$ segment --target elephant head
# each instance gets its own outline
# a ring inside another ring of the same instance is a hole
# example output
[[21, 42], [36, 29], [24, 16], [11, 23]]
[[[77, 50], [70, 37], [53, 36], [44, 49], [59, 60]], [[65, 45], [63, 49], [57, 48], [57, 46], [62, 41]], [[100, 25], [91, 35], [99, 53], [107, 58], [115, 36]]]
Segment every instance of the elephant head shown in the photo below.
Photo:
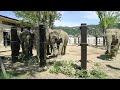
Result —
[[116, 56], [119, 48], [120, 42], [120, 30], [118, 29], [107, 29], [106, 32], [106, 36], [105, 34], [107, 48], [106, 54], [108, 54], [112, 56]]
[[49, 43], [51, 47], [51, 48], [53, 51], [53, 56], [57, 56], [58, 54], [57, 44], [58, 36], [58, 32], [57, 32], [53, 30], [50, 32], [49, 33], [49, 42], [51, 43]]
[[58, 51], [59, 56], [60, 55], [64, 55], [66, 50], [66, 48], [68, 41], [69, 38], [67, 33], [64, 31], [60, 29], [61, 30], [56, 30], [54, 29], [52, 33], [51, 31], [51, 35], [50, 39], [51, 37], [51, 41], [54, 45], [56, 43]]

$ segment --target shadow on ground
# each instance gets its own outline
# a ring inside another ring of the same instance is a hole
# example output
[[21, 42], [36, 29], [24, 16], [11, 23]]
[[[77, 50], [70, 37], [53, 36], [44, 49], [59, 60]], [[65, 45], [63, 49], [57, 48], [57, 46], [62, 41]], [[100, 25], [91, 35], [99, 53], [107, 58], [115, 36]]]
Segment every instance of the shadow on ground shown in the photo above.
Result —
[[81, 67], [76, 64], [72, 64], [73, 68], [76, 69], [80, 69], [81, 71]]
[[[48, 69], [49, 69], [50, 66], [54, 64], [54, 61], [49, 60], [50, 58], [45, 61], [48, 63], [46, 63], [47, 69], [44, 69], [44, 68], [39, 66], [39, 64], [37, 56], [34, 56], [26, 62], [26, 61], [19, 60], [19, 61], [13, 64], [12, 63], [11, 64], [12, 60], [10, 56], [1, 56], [1, 58], [4, 64], [5, 68], [7, 72], [7, 74], [11, 75], [17, 77], [15, 76], [25, 75], [26, 74], [34, 77], [35, 73], [38, 72], [43, 72], [47, 70]], [[28, 62], [31, 60], [31, 63]], [[53, 58], [52, 56], [51, 58]]]
[[110, 61], [110, 59], [114, 59], [109, 55], [103, 54], [97, 57], [98, 58], [102, 60]]
[[108, 67], [112, 69], [119, 70], [120, 70], [120, 68], [117, 68], [110, 65], [105, 65]]
[[12, 50], [6, 50], [4, 51], [0, 51], [0, 53], [11, 51]]

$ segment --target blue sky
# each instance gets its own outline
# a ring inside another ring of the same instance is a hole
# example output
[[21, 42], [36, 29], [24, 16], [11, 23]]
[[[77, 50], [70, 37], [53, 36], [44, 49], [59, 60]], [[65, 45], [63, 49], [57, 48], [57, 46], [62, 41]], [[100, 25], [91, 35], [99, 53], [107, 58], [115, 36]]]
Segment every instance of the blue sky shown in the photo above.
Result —
[[[63, 15], [62, 16], [60, 21], [56, 20], [55, 22], [55, 26], [72, 26], [70, 27], [75, 26], [80, 26], [81, 23], [87, 23], [87, 25], [93, 24], [91, 25], [95, 24], [95, 25], [99, 23], [99, 19], [95, 12], [96, 11], [61, 11], [59, 12]], [[17, 19], [18, 19], [12, 11], [0, 11], [0, 15], [2, 15]]]

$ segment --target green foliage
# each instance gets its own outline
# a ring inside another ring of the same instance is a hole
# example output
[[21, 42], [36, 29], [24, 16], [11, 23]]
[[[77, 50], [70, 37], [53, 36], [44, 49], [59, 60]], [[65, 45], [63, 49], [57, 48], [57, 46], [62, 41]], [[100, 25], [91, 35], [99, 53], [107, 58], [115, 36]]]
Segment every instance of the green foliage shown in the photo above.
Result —
[[49, 72], [52, 73], [53, 73], [57, 74], [61, 72], [61, 70], [60, 66], [62, 66], [62, 62], [58, 61], [59, 62], [55, 62], [52, 68], [50, 68]]
[[26, 78], [26, 75], [19, 75], [19, 73], [17, 73], [14, 71], [7, 71], [7, 76], [5, 77], [1, 71], [0, 74], [0, 79], [21, 79]]
[[98, 16], [100, 20], [99, 25], [101, 29], [112, 28], [116, 27], [116, 23], [118, 23], [120, 19], [120, 12], [118, 11], [96, 11], [96, 13]]
[[53, 66], [53, 68], [52, 66], [49, 70], [50, 73], [55, 73], [56, 74], [60, 73], [71, 76], [72, 74], [72, 62], [62, 61], [57, 61], [59, 62], [55, 62]]
[[59, 12], [55, 11], [14, 11], [15, 15], [19, 18], [20, 18], [24, 19], [22, 20], [22, 24], [26, 24], [23, 22], [28, 22], [32, 25], [34, 26], [38, 26], [40, 22], [43, 22], [45, 26], [53, 27], [54, 22], [55, 20], [59, 20], [61, 16], [61, 14]]
[[116, 55], [114, 54], [118, 52], [118, 49], [114, 48], [112, 48], [111, 51], [111, 55], [114, 56]]
[[[81, 32], [80, 31], [79, 27], [78, 26], [74, 27], [69, 27], [57, 26], [59, 27], [55, 26], [57, 27], [54, 26], [54, 29], [62, 29], [70, 35], [77, 36], [79, 36]], [[99, 37], [103, 35], [102, 33], [102, 29], [101, 31], [98, 25], [88, 25], [88, 29], [87, 32], [89, 35], [98, 36]]]
[[71, 77], [79, 78], [90, 79], [90, 78], [93, 79], [102, 79], [106, 78], [107, 74], [101, 71], [98, 67], [102, 64], [98, 63], [93, 64], [96, 65], [94, 66], [98, 68], [93, 68], [94, 69], [89, 71], [87, 70], [82, 70], [73, 68], [73, 64], [74, 65], [72, 61], [68, 62], [70, 61], [57, 61], [59, 62], [55, 62], [54, 64], [49, 70], [50, 73], [55, 73], [56, 74], [61, 73], [67, 75]]
[[80, 35], [80, 31], [79, 27], [69, 27], [57, 26], [59, 27], [55, 26], [54, 25], [54, 29], [62, 29], [70, 35], [76, 36]]
[[88, 78], [89, 76], [89, 74], [87, 70], [81, 70], [77, 69], [74, 75], [76, 76], [74, 77], [81, 78]]
[[107, 75], [107, 74], [98, 69], [94, 69], [90, 71], [90, 75], [92, 75], [89, 77], [94, 77], [96, 79], [104, 79]]
[[116, 27], [120, 29], [120, 23], [117, 23]]
[[94, 63], [94, 66], [100, 67], [101, 64], [99, 63]]
[[0, 79], [14, 79], [15, 78], [14, 73], [15, 72], [7, 72], [7, 76], [5, 77], [1, 71], [0, 73]]

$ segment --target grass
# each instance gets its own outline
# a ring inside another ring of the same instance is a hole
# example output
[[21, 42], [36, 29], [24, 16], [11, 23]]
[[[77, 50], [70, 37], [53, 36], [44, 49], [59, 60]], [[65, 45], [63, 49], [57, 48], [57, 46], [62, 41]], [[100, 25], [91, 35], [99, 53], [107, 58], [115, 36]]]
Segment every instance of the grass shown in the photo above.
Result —
[[13, 71], [9, 71], [8, 73], [7, 71], [7, 76], [5, 77], [1, 71], [0, 73], [0, 79], [22, 79], [26, 77], [25, 75], [19, 75]]
[[92, 79], [103, 79], [107, 77], [107, 74], [99, 69], [99, 68], [101, 64], [100, 63], [96, 63], [94, 64], [95, 68], [92, 69], [94, 70], [88, 70], [90, 71], [86, 70], [82, 70], [73, 68], [73, 64], [74, 65], [72, 61], [68, 62], [70, 61], [58, 61], [56, 62], [55, 62], [53, 66], [49, 69], [49, 72], [52, 73], [56, 74], [61, 73], [65, 75], [69, 75], [67, 76], [77, 78]]

